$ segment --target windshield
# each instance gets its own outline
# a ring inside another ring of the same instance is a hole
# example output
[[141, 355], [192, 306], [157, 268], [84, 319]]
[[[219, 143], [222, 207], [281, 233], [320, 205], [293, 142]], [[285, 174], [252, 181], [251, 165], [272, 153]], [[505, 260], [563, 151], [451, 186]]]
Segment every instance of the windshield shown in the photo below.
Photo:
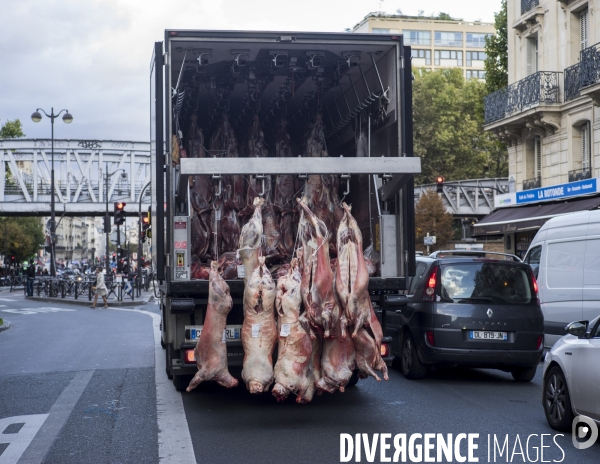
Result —
[[441, 292], [443, 301], [458, 303], [469, 303], [521, 305], [536, 304], [528, 273], [522, 268], [515, 266], [496, 263], [484, 263], [471, 262], [464, 263], [441, 265]]

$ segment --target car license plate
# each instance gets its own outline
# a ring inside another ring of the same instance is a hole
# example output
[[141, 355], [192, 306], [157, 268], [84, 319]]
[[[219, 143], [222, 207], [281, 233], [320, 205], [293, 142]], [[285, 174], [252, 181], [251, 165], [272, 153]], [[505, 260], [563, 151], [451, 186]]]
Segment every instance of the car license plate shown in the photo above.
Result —
[[[227, 340], [239, 340], [241, 336], [241, 326], [226, 326], [226, 336]], [[190, 328], [190, 341], [196, 341], [198, 340], [203, 329], [203, 326], [194, 326]]]
[[507, 332], [482, 331], [481, 331], [470, 331], [469, 338], [473, 340], [487, 340], [508, 341]]

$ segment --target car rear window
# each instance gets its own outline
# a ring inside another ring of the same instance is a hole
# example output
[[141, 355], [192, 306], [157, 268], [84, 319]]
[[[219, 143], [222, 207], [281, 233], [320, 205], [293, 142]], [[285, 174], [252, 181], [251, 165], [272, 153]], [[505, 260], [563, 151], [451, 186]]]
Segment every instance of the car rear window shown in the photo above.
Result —
[[444, 301], [456, 303], [473, 304], [481, 303], [487, 304], [522, 305], [537, 304], [528, 273], [525, 269], [512, 265], [497, 263], [473, 263], [462, 263], [441, 265], [441, 296]]

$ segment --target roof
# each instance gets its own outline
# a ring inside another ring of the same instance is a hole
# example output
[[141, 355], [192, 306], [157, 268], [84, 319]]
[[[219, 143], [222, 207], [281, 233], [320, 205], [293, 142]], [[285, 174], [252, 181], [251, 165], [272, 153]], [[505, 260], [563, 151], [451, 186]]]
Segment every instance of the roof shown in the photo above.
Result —
[[594, 196], [575, 200], [552, 203], [540, 203], [540, 204], [498, 209], [488, 215], [473, 226], [473, 236], [488, 235], [498, 235], [509, 233], [538, 229], [547, 221], [551, 218], [576, 212], [595, 209], [600, 207], [600, 196]]

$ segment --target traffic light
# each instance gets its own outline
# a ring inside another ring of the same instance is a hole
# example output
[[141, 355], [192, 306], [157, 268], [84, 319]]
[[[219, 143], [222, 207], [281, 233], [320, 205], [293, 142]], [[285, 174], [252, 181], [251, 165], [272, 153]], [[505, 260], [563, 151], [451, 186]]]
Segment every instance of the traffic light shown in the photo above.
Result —
[[442, 176], [437, 176], [436, 179], [437, 188], [436, 189], [437, 193], [443, 193], [444, 179], [444, 177]]
[[125, 221], [125, 210], [126, 203], [122, 202], [115, 202], [114, 205], [114, 225], [120, 225], [124, 223]]
[[142, 217], [141, 228], [140, 239], [141, 243], [144, 243], [146, 238], [147, 232], [150, 226], [150, 218], [149, 214]]
[[147, 215], [144, 220], [143, 227], [144, 228], [145, 232], [144, 236], [150, 239], [152, 238], [151, 219], [151, 207], [148, 207]]
[[13, 254], [10, 258], [10, 262], [13, 267], [16, 263], [16, 258]]

